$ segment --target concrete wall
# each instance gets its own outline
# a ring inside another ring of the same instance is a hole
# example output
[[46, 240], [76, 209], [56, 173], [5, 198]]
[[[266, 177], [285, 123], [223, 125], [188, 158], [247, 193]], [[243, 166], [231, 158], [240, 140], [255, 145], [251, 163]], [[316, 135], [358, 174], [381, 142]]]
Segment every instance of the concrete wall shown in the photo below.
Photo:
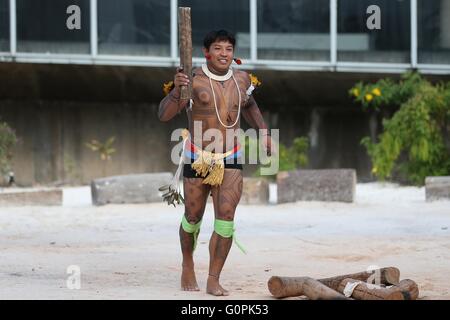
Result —
[[[9, 123], [16, 131], [20, 141], [15, 151], [14, 162], [14, 170], [17, 182], [24, 185], [30, 185], [36, 183], [66, 182], [89, 183], [91, 179], [105, 175], [128, 173], [139, 173], [172, 170], [169, 162], [170, 148], [164, 137], [169, 137], [175, 123], [165, 125], [156, 118], [156, 104], [135, 104], [93, 103], [42, 101], [2, 101], [0, 109], [1, 118]], [[95, 139], [103, 142], [112, 136], [117, 137], [114, 146], [117, 150], [110, 161], [102, 161], [98, 154], [86, 147], [85, 143]]]
[[[167, 68], [148, 68], [0, 63], [0, 119], [9, 123], [16, 131], [20, 141], [14, 153], [13, 166], [18, 184], [25, 185], [61, 183], [89, 183], [92, 179], [105, 175], [152, 172], [172, 170], [176, 168], [170, 161], [170, 133], [176, 128], [187, 126], [185, 114], [167, 123], [160, 122], [157, 118], [157, 107], [162, 95], [162, 83], [171, 79], [174, 70]], [[280, 128], [281, 143], [289, 144], [296, 136], [307, 135], [311, 138], [310, 168], [356, 168], [359, 180], [370, 180], [370, 162], [365, 150], [359, 143], [362, 137], [368, 135], [375, 137], [380, 130], [381, 116], [362, 111], [360, 106], [351, 103], [346, 91], [357, 81], [374, 81], [387, 75], [347, 74], [319, 72], [283, 72], [256, 70], [255, 74], [263, 81], [263, 85], [255, 95], [266, 119], [271, 128]], [[108, 164], [101, 160], [98, 155], [86, 147], [85, 143], [95, 139], [104, 141], [111, 136], [116, 136], [115, 146], [117, 150]], [[247, 167], [245, 174], [250, 174], [253, 168]]]

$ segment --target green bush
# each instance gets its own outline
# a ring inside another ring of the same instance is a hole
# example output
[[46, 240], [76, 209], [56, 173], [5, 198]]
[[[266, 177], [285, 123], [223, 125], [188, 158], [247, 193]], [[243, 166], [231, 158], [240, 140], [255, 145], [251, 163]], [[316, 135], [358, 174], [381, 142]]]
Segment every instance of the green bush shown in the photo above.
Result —
[[3, 176], [11, 170], [11, 166], [10, 162], [13, 155], [12, 151], [14, 147], [17, 143], [17, 138], [15, 133], [13, 129], [5, 122], [0, 122], [0, 172]]
[[365, 146], [372, 161], [372, 173], [381, 180], [391, 178], [393, 174], [397, 173], [411, 183], [418, 185], [423, 185], [426, 176], [450, 175], [450, 154], [446, 139], [448, 139], [450, 119], [450, 83], [434, 85], [424, 79], [417, 73], [408, 73], [403, 75], [400, 82], [396, 83], [389, 79], [383, 79], [374, 84], [357, 83], [349, 92], [356, 101], [360, 102], [364, 109], [373, 109], [378, 110], [389, 105], [399, 106], [399, 108], [390, 119], [382, 119], [383, 131], [378, 137], [378, 142], [373, 143], [369, 137], [364, 137], [361, 142]]
[[[279, 145], [278, 156], [279, 157], [275, 156], [275, 161], [279, 161], [278, 165], [279, 167], [279, 171], [286, 171], [293, 170], [306, 167], [308, 164], [308, 158], [307, 154], [309, 149], [309, 141], [307, 137], [298, 137], [294, 139], [291, 147], [287, 147], [287, 146], [281, 143]], [[255, 148], [260, 148], [257, 146], [257, 140], [246, 137], [245, 142], [245, 147], [246, 163], [248, 163], [248, 157], [250, 146], [251, 145]], [[254, 173], [254, 176], [260, 176], [260, 168]]]
[[279, 171], [286, 171], [293, 170], [306, 167], [308, 164], [308, 158], [307, 154], [309, 147], [309, 141], [307, 137], [298, 137], [293, 140], [293, 143], [291, 147], [287, 147], [283, 144], [280, 143], [279, 150]]
[[90, 142], [85, 143], [85, 146], [92, 150], [94, 152], [98, 152], [99, 155], [102, 162], [102, 177], [106, 177], [107, 175], [107, 163], [112, 160], [112, 156], [116, 151], [116, 150], [113, 146], [113, 145], [115, 141], [115, 136], [112, 136], [109, 138], [103, 143], [95, 139], [94, 139]]

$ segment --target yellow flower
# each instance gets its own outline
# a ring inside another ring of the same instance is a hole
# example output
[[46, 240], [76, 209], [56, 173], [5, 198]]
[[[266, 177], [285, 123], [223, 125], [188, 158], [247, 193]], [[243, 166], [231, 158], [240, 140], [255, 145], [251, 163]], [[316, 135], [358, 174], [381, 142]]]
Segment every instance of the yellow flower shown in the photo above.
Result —
[[174, 82], [172, 81], [167, 82], [169, 83], [164, 83], [163, 87], [163, 91], [165, 95], [168, 95], [170, 92], [174, 87]]
[[381, 92], [379, 88], [374, 88], [372, 91], [372, 93], [376, 96], [381, 96]]
[[253, 74], [249, 74], [251, 80], [251, 84], [255, 87], [260, 86], [261, 84], [261, 83], [258, 78], [254, 75]]
[[372, 172], [372, 174], [376, 174], [377, 172], [377, 167], [373, 167]]
[[356, 88], [355, 87], [352, 91], [352, 94], [356, 97], [360, 96], [359, 95], [359, 90]]
[[366, 94], [365, 97], [366, 101], [369, 102], [373, 99], [373, 95], [371, 94]]

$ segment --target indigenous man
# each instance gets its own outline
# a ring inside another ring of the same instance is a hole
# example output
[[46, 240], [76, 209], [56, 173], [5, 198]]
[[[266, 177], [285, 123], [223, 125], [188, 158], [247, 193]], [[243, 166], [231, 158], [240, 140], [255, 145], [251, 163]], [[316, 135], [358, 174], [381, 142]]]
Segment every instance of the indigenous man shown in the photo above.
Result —
[[[230, 294], [219, 284], [219, 278], [233, 241], [235, 211], [241, 196], [243, 183], [242, 166], [239, 149], [240, 145], [236, 135], [227, 141], [227, 131], [240, 129], [240, 114], [242, 114], [251, 127], [258, 129], [268, 129], [252, 94], [251, 78], [247, 73], [230, 68], [234, 58], [235, 39], [232, 34], [224, 30], [210, 32], [205, 36], [203, 51], [207, 62], [202, 67], [193, 70], [192, 101], [180, 99], [180, 87], [189, 85], [189, 78], [178, 68], [174, 80], [174, 89], [160, 102], [158, 116], [161, 121], [168, 121], [185, 109], [187, 110], [190, 137], [185, 145], [183, 156], [190, 158], [190, 163], [184, 163], [183, 180], [185, 204], [185, 211], [179, 231], [183, 259], [182, 264], [181, 289], [188, 291], [199, 291], [194, 270], [193, 252], [195, 247], [208, 196], [211, 192], [215, 214], [214, 230], [209, 245], [210, 261], [206, 292], [216, 296]], [[214, 137], [214, 152], [206, 149], [212, 144], [202, 139], [203, 135], [209, 128], [218, 130], [222, 134]], [[272, 141], [267, 130], [264, 131], [262, 144], [267, 155], [271, 155]], [[193, 126], [201, 122], [199, 133]]]

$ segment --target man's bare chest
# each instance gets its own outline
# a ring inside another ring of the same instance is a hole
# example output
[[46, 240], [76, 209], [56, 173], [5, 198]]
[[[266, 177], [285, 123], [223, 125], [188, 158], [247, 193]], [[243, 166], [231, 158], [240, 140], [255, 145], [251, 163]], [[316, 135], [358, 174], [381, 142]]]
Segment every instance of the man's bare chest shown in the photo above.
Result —
[[238, 108], [240, 99], [242, 100], [242, 89], [231, 79], [224, 81], [217, 81], [213, 80], [209, 81], [209, 79], [205, 77], [199, 77], [194, 80], [193, 89], [193, 93], [194, 107], [205, 109], [212, 109], [225, 110], [229, 112]]

